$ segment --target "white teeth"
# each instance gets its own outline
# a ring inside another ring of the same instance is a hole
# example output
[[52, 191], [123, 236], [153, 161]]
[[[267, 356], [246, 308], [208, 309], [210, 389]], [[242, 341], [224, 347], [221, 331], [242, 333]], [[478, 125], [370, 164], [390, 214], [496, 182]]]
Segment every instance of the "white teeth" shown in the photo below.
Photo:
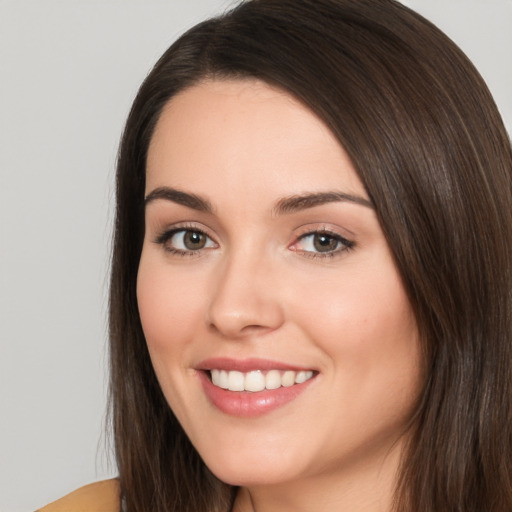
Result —
[[243, 372], [233, 371], [228, 372], [228, 389], [232, 391], [244, 391], [245, 387], [244, 386], [244, 380], [245, 380]]
[[295, 383], [302, 383], [312, 377], [312, 372], [310, 371], [299, 371], [296, 376], [295, 381]]
[[266, 385], [265, 382], [265, 376], [259, 371], [250, 371], [245, 376], [244, 387], [246, 391], [256, 392], [264, 390]]
[[281, 382], [283, 387], [288, 387], [292, 386], [295, 382], [296, 372], [292, 371], [286, 371], [281, 378]]
[[219, 380], [219, 386], [224, 389], [228, 389], [229, 387], [228, 371], [222, 370], [220, 371]]
[[227, 371], [223, 370], [213, 369], [215, 370], [211, 370], [212, 381], [216, 383], [216, 385], [224, 389], [228, 389], [229, 385], [228, 380], [228, 376]]
[[265, 373], [259, 370], [255, 370], [245, 373], [237, 371], [229, 371], [216, 369], [212, 369], [210, 372], [213, 385], [232, 391], [242, 391], [257, 392], [266, 389], [270, 390], [282, 387], [289, 387], [295, 384], [300, 384], [312, 378], [313, 376], [313, 371], [301, 371], [297, 372], [289, 370], [282, 372], [278, 370], [271, 370]]
[[277, 370], [270, 370], [265, 377], [265, 385], [266, 389], [276, 389], [282, 386], [280, 372]]

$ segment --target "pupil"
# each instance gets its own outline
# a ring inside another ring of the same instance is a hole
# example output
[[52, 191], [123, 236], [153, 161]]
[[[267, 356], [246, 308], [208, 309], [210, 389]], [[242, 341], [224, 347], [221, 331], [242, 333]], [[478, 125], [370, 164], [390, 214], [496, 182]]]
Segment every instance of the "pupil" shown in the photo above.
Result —
[[204, 235], [201, 232], [187, 231], [184, 238], [184, 243], [187, 248], [195, 250], [203, 248], [206, 242]]
[[328, 235], [316, 235], [314, 239], [314, 248], [320, 252], [325, 252], [336, 249], [337, 244], [337, 240], [335, 238]]

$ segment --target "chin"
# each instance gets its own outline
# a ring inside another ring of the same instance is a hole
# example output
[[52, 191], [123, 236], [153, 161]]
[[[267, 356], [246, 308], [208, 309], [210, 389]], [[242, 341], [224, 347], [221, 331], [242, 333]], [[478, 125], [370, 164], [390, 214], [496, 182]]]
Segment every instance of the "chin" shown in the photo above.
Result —
[[255, 486], [280, 484], [300, 477], [301, 473], [305, 472], [306, 468], [302, 466], [298, 460], [290, 460], [294, 457], [287, 459], [282, 456], [283, 451], [271, 451], [277, 455], [271, 456], [260, 448], [257, 452], [252, 455], [247, 453], [243, 454], [231, 452], [222, 457], [215, 457], [214, 460], [203, 459], [210, 470], [215, 476], [225, 483], [235, 486], [241, 486], [248, 487]]
[[222, 481], [232, 486], [249, 487], [253, 487], [271, 485], [275, 485], [284, 483], [288, 480], [292, 479], [289, 471], [281, 471], [274, 469], [269, 470], [267, 467], [243, 467], [231, 468], [224, 466], [208, 466], [214, 475]]

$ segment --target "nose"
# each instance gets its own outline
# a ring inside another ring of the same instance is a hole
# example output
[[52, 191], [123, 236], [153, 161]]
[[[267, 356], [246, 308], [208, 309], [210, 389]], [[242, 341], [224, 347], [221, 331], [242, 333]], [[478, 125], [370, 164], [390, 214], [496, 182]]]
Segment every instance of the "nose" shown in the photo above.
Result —
[[284, 320], [283, 306], [279, 300], [279, 290], [274, 269], [269, 261], [255, 255], [248, 256], [242, 254], [238, 256], [233, 255], [221, 263], [213, 280], [206, 322], [210, 328], [225, 337], [235, 339], [258, 335], [273, 331], [281, 326]]

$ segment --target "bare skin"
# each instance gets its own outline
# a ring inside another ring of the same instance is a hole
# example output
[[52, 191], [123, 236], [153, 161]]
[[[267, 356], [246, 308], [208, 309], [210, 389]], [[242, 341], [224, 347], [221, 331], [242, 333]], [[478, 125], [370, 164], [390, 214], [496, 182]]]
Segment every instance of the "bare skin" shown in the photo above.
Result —
[[[170, 101], [158, 122], [148, 153], [146, 195], [146, 232], [139, 270], [137, 294], [141, 318], [153, 365], [168, 402], [207, 466], [223, 481], [240, 487], [234, 512], [311, 512], [315, 511], [389, 512], [407, 425], [421, 387], [420, 353], [416, 321], [368, 195], [344, 150], [323, 123], [312, 112], [289, 95], [258, 81], [209, 81], [184, 90]], [[285, 369], [305, 371], [307, 382], [260, 393], [266, 400], [256, 398], [259, 392], [226, 390], [213, 383], [212, 370], [227, 364], [229, 378], [252, 361], [262, 361], [264, 377], [274, 363], [282, 379]], [[282, 402], [274, 400], [279, 391]], [[240, 410], [233, 406], [240, 399]]]

